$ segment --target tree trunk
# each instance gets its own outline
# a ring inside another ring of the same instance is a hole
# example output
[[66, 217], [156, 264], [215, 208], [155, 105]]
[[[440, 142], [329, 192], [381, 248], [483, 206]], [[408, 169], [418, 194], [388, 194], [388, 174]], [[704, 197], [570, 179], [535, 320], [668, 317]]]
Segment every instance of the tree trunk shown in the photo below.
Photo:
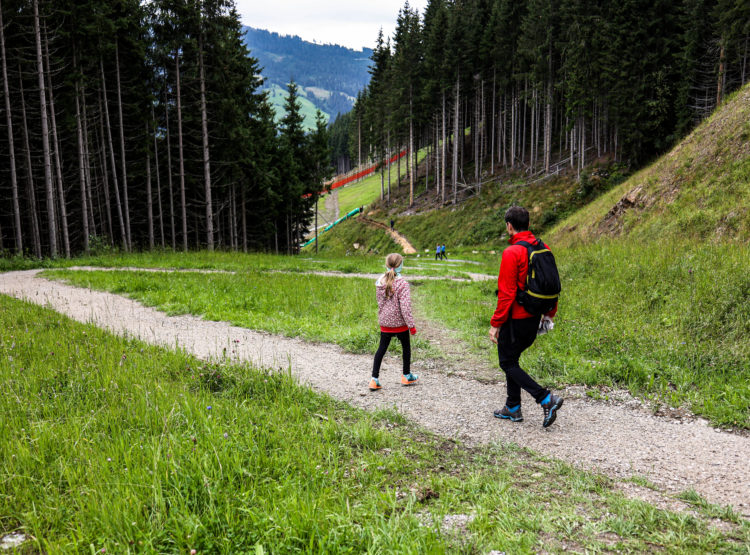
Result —
[[10, 175], [15, 237], [16, 252], [19, 256], [23, 254], [23, 239], [18, 191], [17, 177], [11, 108], [6, 56], [4, 37], [2, 13], [2, 6], [0, 2], [0, 55], [2, 66], [3, 89], [5, 102], [6, 122], [8, 138], [8, 149], [10, 161]]
[[494, 69], [493, 72], [492, 97], [492, 104], [491, 123], [492, 127], [491, 134], [491, 143], [490, 150], [491, 154], [490, 167], [490, 174], [493, 175], [495, 170], [495, 155], [496, 133], [496, 124], [495, 126], [496, 118], [496, 73]]
[[413, 206], [414, 186], [414, 165], [412, 161], [414, 141], [413, 140], [414, 136], [413, 129], [413, 121], [412, 112], [413, 108], [411, 94], [411, 85], [410, 87], [409, 114], [409, 146], [407, 160], [410, 176], [409, 181], [410, 185], [409, 198], [409, 207]]
[[116, 81], [117, 88], [118, 108], [121, 158], [123, 185], [123, 208], [127, 241], [127, 247], [126, 249], [129, 253], [132, 249], [132, 238], [131, 233], [127, 173], [127, 167], [125, 151], [124, 123], [123, 118], [119, 56], [119, 43], [117, 39], [115, 45]]
[[[83, 234], [83, 241], [84, 253], [88, 255], [90, 251], [89, 240], [88, 203], [86, 179], [84, 145], [82, 119], [79, 99], [80, 89], [78, 80], [76, 80], [75, 87], [76, 125], [77, 143], [77, 150], [79, 166], [79, 182], [81, 194], [81, 203]], [[77, 71], [77, 63], [74, 53], [74, 67]]]
[[113, 180], [115, 195], [115, 200], [123, 247], [129, 253], [129, 244], [126, 225], [124, 217], [119, 189], [113, 141], [112, 139], [111, 124], [109, 115], [105, 73], [102, 59], [100, 56], [100, 65], [102, 76], [102, 85], [103, 107], [105, 118], [107, 142], [109, 146], [110, 162], [112, 169], [111, 175]]
[[37, 206], [32, 166], [31, 154], [25, 103], [22, 74], [20, 64], [18, 69], [19, 79], [20, 102], [22, 117], [22, 124], [23, 138], [25, 150], [25, 161], [27, 169], [27, 193], [32, 225], [32, 233], [34, 244], [34, 251], [37, 258], [42, 258], [41, 241], [41, 234], [37, 211]]
[[60, 206], [60, 214], [61, 218], [60, 223], [62, 230], [63, 246], [66, 258], [71, 256], [66, 202], [63, 184], [60, 152], [61, 150], [57, 132], [56, 117], [49, 56], [48, 37], [45, 23], [44, 28], [44, 45], [47, 77], [48, 81], [48, 90], [51, 126], [51, 131], [52, 145], [54, 153], [54, 162], [56, 175], [57, 189]]
[[719, 106], [723, 98], [724, 94], [725, 72], [725, 46], [723, 38], [721, 42], [719, 62], [718, 77], [717, 83], [716, 106]]
[[246, 193], [243, 185], [241, 192], [241, 199], [242, 207], [241, 211], [242, 229], [243, 252], [248, 253], [247, 231], [246, 210]]
[[397, 188], [400, 188], [401, 178], [401, 170], [400, 172], [401, 164], [401, 146], [398, 146], [397, 163]]
[[183, 249], [186, 253], [188, 249], [187, 220], [186, 206], [185, 185], [184, 162], [182, 123], [181, 98], [180, 79], [179, 51], [175, 50], [176, 81], [177, 108], [178, 126], [178, 139], [179, 161], [180, 193], [182, 217]]
[[230, 213], [229, 217], [230, 221], [230, 236], [231, 248], [233, 251], [237, 251], [237, 225], [236, 210], [235, 189], [235, 185], [233, 182], [230, 187]]
[[454, 206], [457, 200], [458, 158], [458, 149], [463, 137], [459, 137], [460, 96], [460, 87], [459, 74], [456, 78], [454, 105], [455, 104], [453, 147], [452, 179], [453, 201]]
[[445, 177], [446, 171], [446, 148], [447, 150], [446, 138], [447, 134], [446, 129], [446, 103], [445, 92], [443, 89], [442, 96], [442, 134], [441, 157], [441, 201], [444, 205], [446, 198], [446, 192], [445, 187], [446, 181]]
[[526, 142], [527, 119], [528, 97], [528, 79], [526, 79], [524, 84], [523, 105], [523, 110], [521, 118], [521, 141], [520, 145], [521, 155], [521, 164], [523, 165], [526, 161]]
[[158, 152], [158, 143], [156, 133], [156, 126], [155, 111], [152, 104], [151, 111], [151, 118], [154, 126], [153, 133], [154, 159], [157, 188], [157, 198], [159, 218], [160, 238], [161, 249], [165, 249], [165, 237], [163, 211], [160, 176], [160, 170]]
[[517, 156], [516, 153], [517, 139], [516, 141], [518, 124], [517, 120], [518, 106], [518, 100], [517, 89], [514, 89], [511, 100], [511, 126], [510, 149], [510, 168], [514, 170]]
[[[103, 175], [102, 179], [105, 201], [105, 208], [107, 216], [107, 227], [110, 240], [110, 244], [114, 244], [114, 238], [112, 220], [112, 212], [109, 193], [108, 176], [108, 167], [107, 158], [109, 150], [107, 148], [108, 143], [105, 138], [105, 133], [104, 120], [108, 118], [108, 111], [104, 111], [102, 100], [103, 92], [99, 98], [99, 103], [100, 141], [101, 145], [100, 152]], [[121, 233], [124, 229], [121, 214], [118, 210]], [[115, 173], [114, 178], [115, 186], [117, 183]]]
[[472, 128], [473, 144], [474, 150], [473, 154], [474, 162], [474, 178], [475, 186], [477, 186], [479, 182], [480, 156], [480, 138], [481, 134], [480, 129], [480, 90], [476, 86], [476, 78], [475, 80], [474, 112]]
[[425, 162], [425, 194], [429, 189], [429, 173], [430, 165], [431, 147], [430, 143], [429, 136], [425, 147], [426, 151], [426, 155], [424, 160]]
[[199, 61], [200, 83], [201, 105], [202, 140], [203, 154], [204, 180], [206, 203], [207, 247], [209, 251], [214, 251], [213, 209], [212, 200], [211, 182], [210, 161], [207, 122], [206, 98], [205, 85], [205, 72], [203, 58], [203, 36], [201, 31], [199, 42]]
[[[148, 142], [151, 142], [147, 140], [146, 146], [146, 193], [147, 215], [149, 250], [153, 251], [155, 246], [155, 240], [153, 216], [153, 212], [152, 185], [150, 155]], [[146, 136], [148, 140], [149, 134], [149, 126], [147, 122], [146, 127]]]
[[168, 97], [165, 83], [165, 124], [166, 130], [167, 152], [168, 186], [168, 191], [170, 210], [170, 220], [171, 240], [172, 250], [176, 250], [176, 239], [175, 216], [174, 206], [173, 183], [172, 165], [171, 156], [171, 147], [169, 117], [169, 110]]
[[387, 197], [387, 201], [390, 205], [391, 195], [391, 165], [392, 153], [390, 139], [390, 131], [388, 131], [387, 136], [387, 144], [388, 142], [387, 150], [388, 162], [387, 160], [388, 170], [388, 180]]
[[551, 154], [552, 119], [552, 82], [550, 76], [550, 82], [548, 80], [545, 110], [545, 120], [544, 143], [544, 162], [545, 174], [550, 174]]
[[501, 104], [499, 130], [500, 137], [499, 139], [500, 145], [498, 153], [498, 159], [503, 158], [501, 163], [504, 168], [507, 168], [508, 159], [507, 158], [507, 104], [508, 100], [507, 95], [507, 89], [503, 94]]
[[[97, 234], [96, 225], [94, 214], [94, 207], [92, 191], [92, 185], [89, 137], [87, 110], [86, 93], [85, 87], [81, 86], [82, 121], [83, 125], [83, 147], [86, 193], [88, 204], [89, 234]], [[101, 219], [101, 209], [100, 211], [100, 221]]]
[[37, 70], [39, 87], [41, 114], [43, 155], [45, 179], [46, 203], [48, 218], [48, 226], [50, 257], [57, 258], [57, 231], [56, 216], [52, 178], [52, 173], [48, 123], [47, 105], [42, 57], [41, 37], [38, 4], [38, 0], [33, 0]]
[[[381, 160], [380, 167], [381, 186], [380, 197], [381, 202], [385, 197], [385, 172], [384, 161]], [[317, 200], [316, 202], [316, 219], [317, 217]], [[317, 241], [316, 243], [316, 249], [317, 247]]]

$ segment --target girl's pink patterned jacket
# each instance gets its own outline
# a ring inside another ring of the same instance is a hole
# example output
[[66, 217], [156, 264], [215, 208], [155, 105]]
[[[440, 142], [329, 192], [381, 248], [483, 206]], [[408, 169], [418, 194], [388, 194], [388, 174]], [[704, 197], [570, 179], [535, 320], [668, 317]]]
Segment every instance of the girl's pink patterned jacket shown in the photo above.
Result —
[[408, 283], [404, 278], [397, 276], [393, 283], [393, 295], [390, 297], [386, 297], [385, 276], [381, 276], [376, 282], [376, 297], [378, 304], [378, 319], [381, 331], [389, 333], [399, 333], [415, 327], [414, 320], [412, 314], [410, 294], [410, 287]]

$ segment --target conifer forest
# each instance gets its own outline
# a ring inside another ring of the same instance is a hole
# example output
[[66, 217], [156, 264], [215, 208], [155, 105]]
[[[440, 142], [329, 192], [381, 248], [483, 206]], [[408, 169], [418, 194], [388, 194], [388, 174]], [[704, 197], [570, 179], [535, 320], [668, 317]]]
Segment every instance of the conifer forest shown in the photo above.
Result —
[[261, 69], [245, 47], [240, 20], [232, 1], [132, 0], [0, 0], [3, 101], [0, 137], [0, 250], [38, 257], [69, 256], [109, 247], [123, 250], [164, 248], [182, 250], [201, 248], [292, 252], [307, 229], [320, 185], [328, 171], [327, 131], [321, 119], [314, 133], [303, 132], [295, 83], [289, 83], [286, 118], [277, 126], [265, 97], [260, 91]]
[[341, 157], [344, 143], [354, 161], [365, 152], [379, 157], [404, 145], [412, 152], [410, 175], [415, 175], [416, 149], [430, 147], [421, 175], [431, 176], [432, 189], [446, 202], [454, 201], [462, 186], [480, 186], [484, 177], [507, 169], [531, 176], [568, 171], [580, 172], [586, 164], [606, 156], [636, 168], [667, 150], [711, 112], [731, 92], [750, 79], [750, 1], [739, 0], [430, 0], [422, 15], [407, 4], [400, 10], [394, 37], [379, 36], [372, 56], [371, 82], [359, 96], [354, 110], [332, 124], [334, 156]]
[[315, 131], [304, 133], [295, 84], [289, 83], [285, 117], [277, 126], [262, 86], [262, 69], [245, 46], [240, 19], [232, 0], [0, 0], [0, 45], [2, 92], [0, 127], [0, 252], [37, 257], [71, 256], [101, 249], [249, 250], [295, 253], [312, 224], [317, 197], [333, 170], [332, 161], [348, 155], [356, 163], [382, 160], [406, 147], [409, 151], [410, 186], [413, 195], [418, 149], [427, 149], [420, 177], [443, 202], [454, 202], [461, 187], [478, 186], [490, 175], [506, 170], [535, 175], [581, 170], [592, 161], [606, 156], [636, 167], [665, 151], [750, 77], [750, 2], [739, 0], [430, 0], [423, 14], [404, 4], [393, 37], [378, 36], [372, 56], [370, 84], [360, 93], [353, 111], [338, 118], [328, 130], [321, 116]]

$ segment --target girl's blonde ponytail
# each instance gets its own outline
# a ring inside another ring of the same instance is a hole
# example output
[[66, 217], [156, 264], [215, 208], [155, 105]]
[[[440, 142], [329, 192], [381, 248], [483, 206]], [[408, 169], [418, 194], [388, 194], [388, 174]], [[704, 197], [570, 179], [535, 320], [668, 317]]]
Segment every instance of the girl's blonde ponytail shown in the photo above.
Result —
[[396, 269], [403, 263], [403, 257], [397, 253], [391, 253], [386, 258], [386, 263], [387, 271], [385, 274], [386, 297], [390, 297], [393, 296], [393, 283], [396, 277]]

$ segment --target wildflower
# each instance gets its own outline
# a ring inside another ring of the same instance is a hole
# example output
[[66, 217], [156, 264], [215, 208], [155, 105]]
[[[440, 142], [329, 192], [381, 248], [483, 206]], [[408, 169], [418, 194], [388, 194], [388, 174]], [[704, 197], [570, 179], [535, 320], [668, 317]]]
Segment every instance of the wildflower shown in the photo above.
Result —
[[212, 407], [210, 404], [208, 407], [207, 405], [207, 410], [211, 410], [212, 408]]
[[228, 437], [228, 433], [225, 432], [223, 435], [226, 440]]
[[111, 462], [112, 460], [112, 459], [108, 457], [107, 460], [107, 462]]
[[197, 552], [196, 549], [191, 549], [190, 551], [190, 555], [196, 555]]

